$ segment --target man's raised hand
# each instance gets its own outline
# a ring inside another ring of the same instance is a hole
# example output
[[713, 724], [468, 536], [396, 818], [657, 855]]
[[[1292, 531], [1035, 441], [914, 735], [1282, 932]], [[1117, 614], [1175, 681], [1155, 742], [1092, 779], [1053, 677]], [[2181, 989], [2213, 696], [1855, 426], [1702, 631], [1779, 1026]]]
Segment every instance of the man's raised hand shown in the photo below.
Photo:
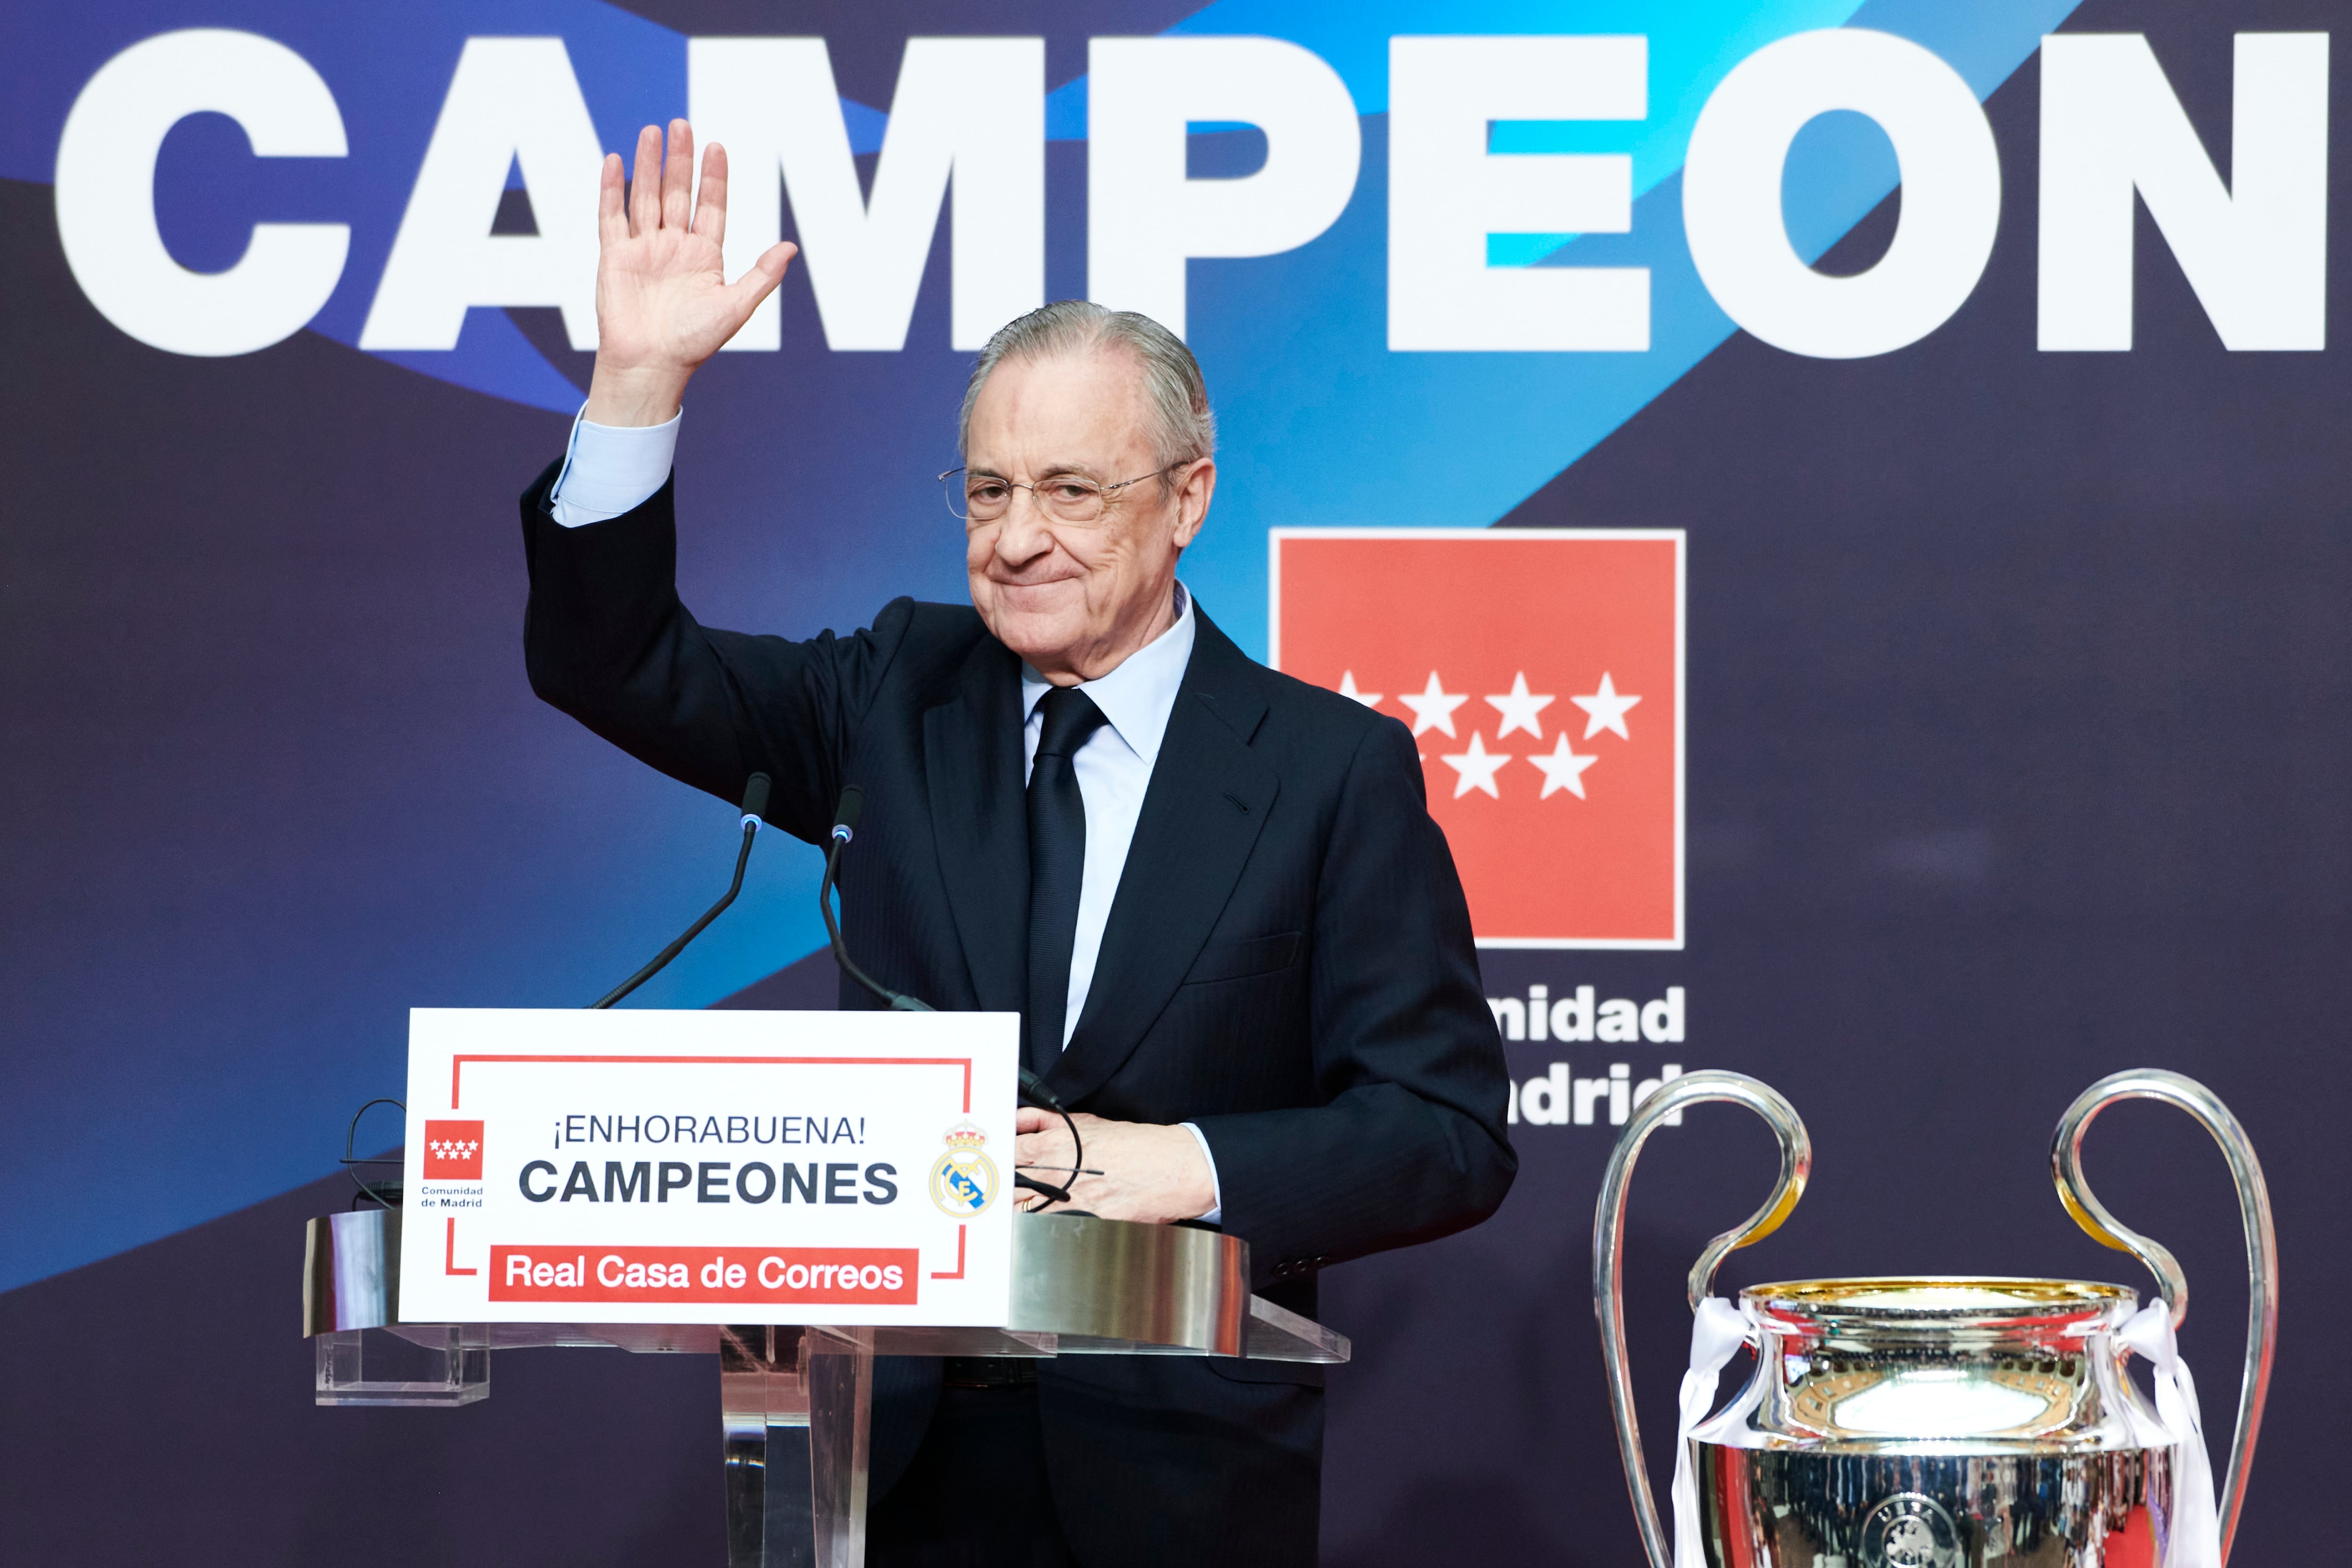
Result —
[[592, 422], [618, 426], [665, 423], [677, 411], [687, 383], [696, 369], [740, 330], [756, 306], [779, 284], [797, 247], [782, 242], [771, 247], [731, 286], [724, 278], [722, 258], [728, 174], [725, 149], [714, 142], [705, 151], [698, 202], [691, 181], [693, 138], [687, 121], [675, 119], [668, 127], [667, 160], [660, 128], [648, 125], [640, 133], [625, 208], [622, 159], [615, 153], [604, 159], [599, 197], [600, 251], [596, 299], [600, 342], [585, 416]]

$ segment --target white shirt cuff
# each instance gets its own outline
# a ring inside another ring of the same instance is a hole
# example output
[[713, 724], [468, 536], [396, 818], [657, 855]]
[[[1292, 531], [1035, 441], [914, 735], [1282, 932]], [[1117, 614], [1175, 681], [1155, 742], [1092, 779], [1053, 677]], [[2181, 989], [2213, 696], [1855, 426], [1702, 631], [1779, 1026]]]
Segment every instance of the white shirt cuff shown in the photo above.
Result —
[[559, 525], [571, 528], [604, 521], [635, 509], [660, 489], [671, 471], [683, 409], [662, 425], [616, 428], [586, 421], [583, 413], [575, 419], [563, 468], [551, 491], [551, 514]]
[[1202, 1222], [1213, 1225], [1221, 1223], [1222, 1208], [1222, 1191], [1213, 1153], [1205, 1137], [1194, 1123], [1186, 1122], [1179, 1124], [1192, 1135], [1210, 1171], [1214, 1202], [1210, 1209], [1196, 1217]]

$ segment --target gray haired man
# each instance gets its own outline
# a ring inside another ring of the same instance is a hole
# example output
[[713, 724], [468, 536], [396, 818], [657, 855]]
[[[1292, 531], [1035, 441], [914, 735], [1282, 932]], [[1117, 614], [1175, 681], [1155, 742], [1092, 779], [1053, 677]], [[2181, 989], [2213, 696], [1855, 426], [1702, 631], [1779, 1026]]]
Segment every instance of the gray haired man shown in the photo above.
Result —
[[[627, 201], [617, 155], [604, 169], [597, 368], [572, 447], [522, 498], [531, 581], [525, 657], [536, 691], [654, 767], [732, 800], [754, 769], [775, 778], [770, 820], [815, 843], [845, 783], [866, 790], [865, 824], [842, 890], [853, 945], [883, 983], [943, 1007], [1020, 1012], [1026, 1060], [1076, 1112], [1090, 1170], [1072, 1184], [1073, 1205], [1109, 1219], [1220, 1226], [1251, 1243], [1253, 1289], [1310, 1315], [1320, 1268], [1475, 1225], [1501, 1202], [1517, 1165], [1502, 1130], [1507, 1079], [1459, 886], [1403, 725], [1249, 662], [1177, 581], [1179, 559], [1205, 524], [1215, 489], [1214, 424], [1197, 365], [1181, 342], [1149, 319], [1078, 300], [1046, 306], [1000, 331], [971, 374], [946, 500], [963, 525], [971, 606], [891, 602], [864, 631], [797, 642], [702, 627], [677, 599], [670, 464], [686, 383], [782, 279], [794, 247], [775, 246], [733, 285], [719, 271], [728, 168], [714, 144], [690, 202], [691, 138], [683, 121], [643, 132]], [[1046, 1362], [902, 1361], [877, 1377], [869, 1553], [878, 1565], [1261, 1564], [1302, 1568], [1314, 1562], [1322, 1428], [1320, 1368], [1103, 1355]], [[1067, 1134], [1024, 1110], [1016, 1158], [1026, 1166], [1071, 1166]]]

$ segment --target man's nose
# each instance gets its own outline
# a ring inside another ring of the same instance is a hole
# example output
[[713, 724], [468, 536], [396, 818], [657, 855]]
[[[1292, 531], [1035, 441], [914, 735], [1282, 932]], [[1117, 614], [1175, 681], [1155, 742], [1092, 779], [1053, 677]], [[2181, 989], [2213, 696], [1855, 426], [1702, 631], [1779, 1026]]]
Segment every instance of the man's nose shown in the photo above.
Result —
[[1006, 512], [997, 525], [996, 554], [1009, 563], [1021, 564], [1050, 552], [1055, 542], [1033, 492], [1027, 486], [1013, 489]]

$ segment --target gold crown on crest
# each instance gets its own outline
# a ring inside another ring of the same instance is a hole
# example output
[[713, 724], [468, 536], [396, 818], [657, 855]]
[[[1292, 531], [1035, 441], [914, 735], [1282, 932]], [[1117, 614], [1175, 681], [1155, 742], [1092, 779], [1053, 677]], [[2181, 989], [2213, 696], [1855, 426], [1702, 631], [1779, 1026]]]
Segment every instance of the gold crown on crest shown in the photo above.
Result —
[[967, 1121], [950, 1128], [945, 1135], [945, 1142], [951, 1150], [975, 1151], [983, 1147], [988, 1140], [985, 1132], [976, 1124]]

